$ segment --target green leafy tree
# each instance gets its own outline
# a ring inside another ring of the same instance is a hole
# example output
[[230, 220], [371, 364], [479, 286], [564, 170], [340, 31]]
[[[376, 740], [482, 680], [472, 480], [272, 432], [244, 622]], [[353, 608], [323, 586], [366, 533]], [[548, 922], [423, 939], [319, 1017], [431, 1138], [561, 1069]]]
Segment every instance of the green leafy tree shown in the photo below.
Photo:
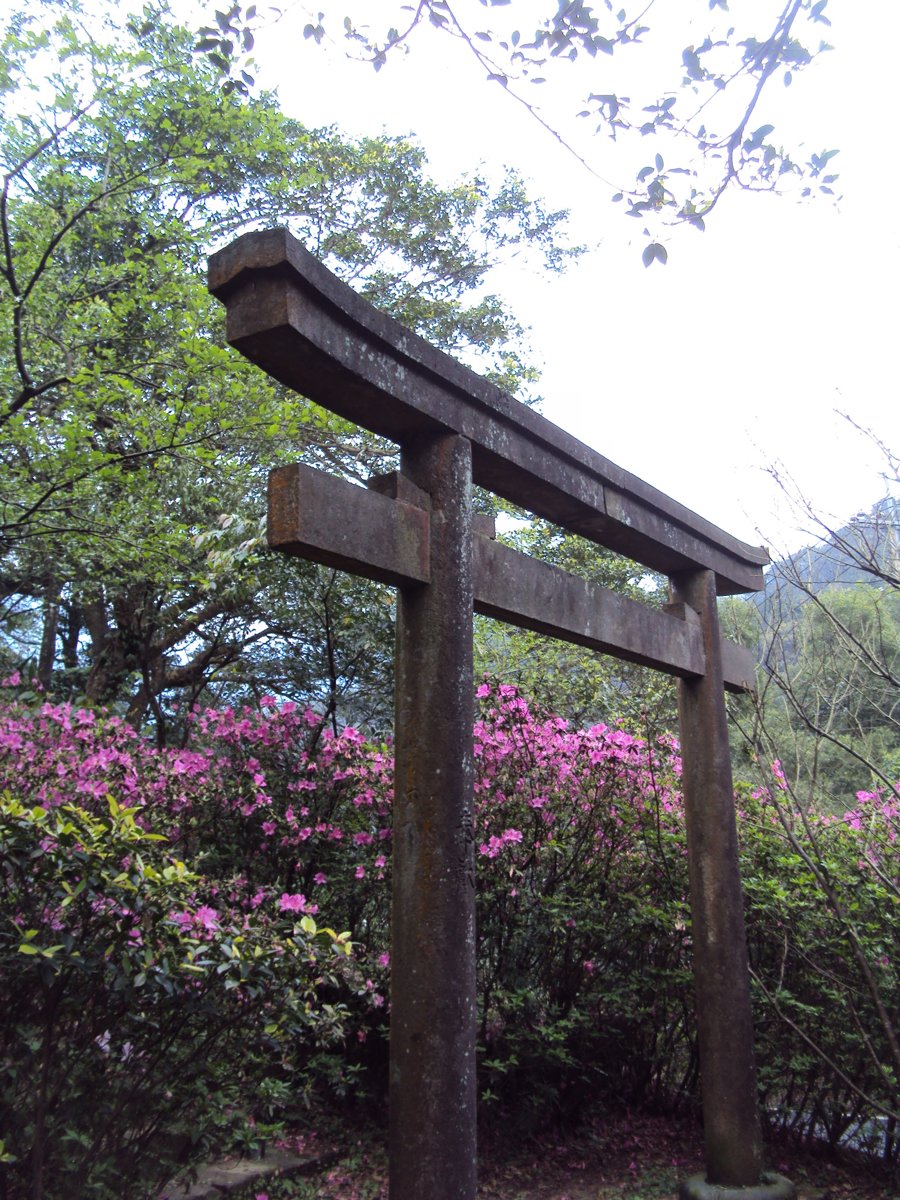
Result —
[[801, 611], [796, 636], [796, 656], [789, 688], [783, 692], [790, 711], [804, 723], [799, 746], [809, 755], [817, 751], [819, 773], [834, 799], [850, 802], [859, 786], [862, 763], [872, 782], [894, 783], [900, 770], [900, 592], [864, 584], [820, 592]]
[[[775, 191], [793, 182], [804, 195], [834, 193], [833, 149], [810, 153], [783, 146], [769, 111], [772, 88], [789, 86], [828, 48], [828, 0], [772, 0], [732, 13], [726, 0], [699, 0], [680, 7], [673, 28], [671, 7], [652, 2], [544, 3], [526, 18], [507, 0], [422, 0], [410, 5], [396, 4], [393, 12], [373, 23], [368, 6], [348, 2], [335, 6], [325, 5], [304, 27], [303, 36], [317, 43], [343, 33], [350, 51], [380, 70], [405, 51], [419, 52], [422, 30], [435, 29], [465, 48], [490, 86], [498, 87], [605, 184], [628, 215], [647, 223], [643, 262], [667, 261], [666, 248], [655, 239], [665, 223], [687, 222], [699, 229], [729, 189]], [[199, 42], [225, 76], [232, 76], [244, 52], [248, 32], [261, 20], [256, 7], [237, 3], [216, 14], [216, 23], [203, 29]], [[569, 104], [572, 119], [620, 146], [629, 182], [609, 183], [610, 167], [598, 171], [599, 154], [556, 115]], [[664, 50], [649, 72], [641, 66], [661, 37]], [[634, 142], [649, 146], [634, 164]]]
[[[322, 606], [343, 584], [278, 563], [261, 551], [260, 528], [265, 472], [299, 456], [356, 476], [391, 465], [393, 450], [276, 386], [223, 345], [222, 313], [206, 293], [202, 272], [209, 248], [247, 227], [289, 222], [310, 248], [365, 295], [448, 350], [479, 358], [480, 367], [509, 389], [533, 382], [515, 320], [485, 285], [490, 265], [505, 254], [535, 252], [552, 270], [569, 255], [559, 232], [562, 214], [545, 212], [512, 174], [494, 188], [475, 177], [443, 189], [428, 180], [423, 152], [402, 138], [346, 140], [333, 130], [311, 131], [283, 117], [272, 97], [223, 93], [218, 73], [162, 4], [135, 18], [86, 16], [74, 5], [11, 16], [4, 28], [0, 298], [0, 456], [6, 484], [0, 506], [0, 577], [6, 656], [13, 666], [30, 659], [40, 683], [122, 707], [136, 724], [151, 713], [164, 737], [173, 695], [192, 700], [217, 681], [235, 691], [255, 668], [281, 664], [279, 682], [290, 694], [315, 695], [325, 677], [328, 706], [376, 682], [359, 664], [373, 629], [351, 613], [384, 613], [377, 591], [349, 585], [337, 619]], [[324, 623], [331, 629], [325, 673], [311, 671], [311, 647]], [[376, 656], [384, 693], [386, 655]]]

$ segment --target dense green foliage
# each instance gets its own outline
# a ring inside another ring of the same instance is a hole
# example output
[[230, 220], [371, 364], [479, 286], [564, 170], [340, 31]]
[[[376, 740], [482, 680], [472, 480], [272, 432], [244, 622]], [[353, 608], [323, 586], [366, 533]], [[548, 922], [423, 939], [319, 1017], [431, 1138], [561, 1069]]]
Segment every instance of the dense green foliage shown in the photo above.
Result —
[[742, 815], [746, 827], [742, 867], [747, 898], [750, 951], [761, 1015], [756, 1028], [762, 1098], [775, 1123], [834, 1145], [849, 1132], [872, 1152], [895, 1153], [883, 1140], [884, 1117], [897, 1115], [900, 1104], [898, 949], [900, 922], [900, 808], [894, 792], [859, 793], [855, 809], [838, 818], [796, 812], [777, 766], [771, 787], [761, 795], [747, 797]]
[[198, 903], [198, 887], [215, 903], [216, 888], [172, 855], [166, 838], [148, 831], [147, 812], [119, 806], [110, 795], [86, 809], [71, 801], [55, 807], [29, 806], [4, 794], [0, 811], [0, 842], [2, 1049], [3, 1149], [8, 1158], [0, 1188], [4, 1197], [119, 1197], [139, 1180], [146, 1195], [165, 1183], [182, 1166], [252, 1133], [247, 1125], [281, 1056], [340, 1030], [340, 1013], [318, 999], [326, 979], [338, 971], [346, 949], [329, 930], [317, 931], [314, 921], [260, 908], [229, 912]]

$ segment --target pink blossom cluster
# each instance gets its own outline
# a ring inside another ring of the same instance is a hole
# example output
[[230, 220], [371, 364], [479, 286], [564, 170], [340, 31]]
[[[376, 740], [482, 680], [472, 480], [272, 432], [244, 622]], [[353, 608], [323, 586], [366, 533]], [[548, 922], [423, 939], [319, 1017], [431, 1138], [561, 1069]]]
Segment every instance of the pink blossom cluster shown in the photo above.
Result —
[[475, 725], [475, 790], [479, 856], [491, 860], [512, 853], [519, 862], [529, 861], [547, 845], [584, 832], [588, 858], [604, 845], [621, 842], [632, 822], [650, 806], [672, 826], [680, 826], [682, 810], [677, 784], [681, 772], [676, 742], [667, 736], [653, 746], [623, 729], [599, 724], [587, 729], [573, 729], [562, 717], [534, 717], [525, 698], [509, 685], [492, 686], [485, 681], [476, 692], [484, 707]]
[[856, 839], [860, 855], [858, 865], [861, 870], [872, 870], [884, 881], [888, 881], [896, 891], [900, 891], [900, 855], [897, 851], [897, 844], [900, 839], [900, 779], [891, 787], [884, 785], [856, 792], [856, 805], [839, 814], [804, 810], [790, 799], [791, 785], [786, 776], [780, 761], [776, 760], [771, 765], [772, 784], [752, 789], [751, 796], [759, 805], [758, 814], [775, 828], [782, 827], [796, 835], [801, 831], [823, 847], [830, 841], [850, 836]]
[[[260, 710], [206, 709], [190, 715], [185, 746], [157, 749], [118, 718], [48, 701], [34, 709], [11, 700], [0, 706], [0, 785], [50, 808], [70, 799], [103, 812], [107, 794], [136, 809], [136, 820], [167, 836], [172, 852], [190, 862], [203, 861], [205, 876], [189, 904], [171, 915], [180, 929], [201, 941], [252, 917], [321, 915], [331, 926], [350, 929], [373, 982], [372, 995], [382, 996], [387, 976], [393, 755], [391, 745], [372, 746], [352, 727], [334, 735], [312, 712], [265, 697]], [[526, 700], [512, 686], [483, 684], [479, 689], [481, 712], [475, 726], [475, 837], [482, 892], [507, 905], [535, 901], [568, 872], [576, 882], [586, 873], [603, 871], [613, 855], [640, 857], [638, 828], [647, 811], [677, 832], [681, 818], [676, 745], [665, 739], [651, 747], [622, 728], [571, 729], [563, 719], [533, 715]]]
[[318, 717], [291, 704], [265, 703], [262, 711], [205, 710], [191, 715], [187, 746], [158, 750], [120, 718], [49, 701], [34, 708], [9, 701], [0, 706], [0, 786], [48, 809], [70, 801], [105, 814], [108, 795], [137, 810], [136, 821], [166, 835], [173, 849], [186, 858], [222, 849], [221, 866], [229, 876], [226, 900], [256, 908], [266, 898], [303, 895], [303, 905], [281, 904], [283, 910], [317, 911], [309, 893], [339, 879], [383, 881], [389, 860], [392, 757], [388, 751], [367, 746], [358, 732], [350, 727], [337, 736], [322, 727]]
[[[265, 696], [259, 710], [206, 709], [190, 715], [184, 747], [157, 749], [117, 717], [50, 701], [31, 707], [9, 698], [0, 705], [0, 787], [49, 808], [70, 800], [105, 813], [107, 794], [136, 809], [136, 820], [167, 836], [172, 852], [189, 861], [203, 861], [205, 877], [189, 904], [171, 917], [200, 941], [225, 924], [237, 926], [251, 915], [316, 915], [353, 933], [372, 979], [383, 989], [387, 972], [393, 759], [391, 745], [371, 745], [352, 727], [334, 735], [313, 712]], [[479, 713], [474, 729], [474, 833], [482, 907], [508, 920], [524, 905], [546, 905], [549, 897], [567, 897], [558, 929], [578, 955], [580, 975], [595, 973], [595, 957], [578, 897], [652, 896], [683, 874], [684, 845], [678, 745], [668, 734], [651, 743], [619, 727], [600, 724], [577, 730], [559, 717], [536, 715], [515, 687], [485, 681], [478, 689]], [[897, 870], [898, 794], [860, 791], [857, 806], [836, 823], [847, 832], [869, 831], [861, 854], [880, 869]], [[754, 792], [755, 810], [777, 820], [777, 802], [787, 785], [780, 764], [775, 763], [771, 789]]]

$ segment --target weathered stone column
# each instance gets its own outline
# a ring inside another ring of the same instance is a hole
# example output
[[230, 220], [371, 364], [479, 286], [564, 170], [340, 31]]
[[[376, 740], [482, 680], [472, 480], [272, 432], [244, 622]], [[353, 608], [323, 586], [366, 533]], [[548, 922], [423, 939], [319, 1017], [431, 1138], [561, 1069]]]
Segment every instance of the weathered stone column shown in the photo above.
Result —
[[390, 1081], [390, 1200], [474, 1200], [476, 1183], [475, 986], [475, 904], [472, 793], [473, 682], [472, 651], [473, 582], [471, 448], [467, 439], [451, 434], [426, 437], [402, 449], [401, 474], [431, 497], [430, 583], [399, 589], [397, 621], [396, 776], [394, 808]]
[[703, 676], [679, 680], [678, 696], [691, 899], [693, 951], [708, 1185], [749, 1188], [761, 1182], [762, 1150], [756, 1088], [748, 965], [726, 714], [714, 572], [699, 569], [671, 577], [672, 603], [683, 606], [685, 618], [701, 625], [707, 670]]

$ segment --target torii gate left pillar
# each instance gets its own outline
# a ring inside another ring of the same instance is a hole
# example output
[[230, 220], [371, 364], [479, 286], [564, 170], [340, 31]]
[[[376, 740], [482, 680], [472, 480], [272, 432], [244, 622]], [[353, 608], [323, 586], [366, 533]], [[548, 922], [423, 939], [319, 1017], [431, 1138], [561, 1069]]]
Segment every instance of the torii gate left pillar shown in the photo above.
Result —
[[473, 688], [472, 614], [474, 601], [471, 445], [464, 437], [449, 434], [423, 437], [402, 448], [400, 485], [409, 484], [430, 497], [429, 585], [399, 587], [396, 633], [396, 724], [394, 800], [390, 1074], [390, 1196], [437, 1200], [471, 1200], [476, 1190], [476, 1080], [475, 879], [472, 800]]

